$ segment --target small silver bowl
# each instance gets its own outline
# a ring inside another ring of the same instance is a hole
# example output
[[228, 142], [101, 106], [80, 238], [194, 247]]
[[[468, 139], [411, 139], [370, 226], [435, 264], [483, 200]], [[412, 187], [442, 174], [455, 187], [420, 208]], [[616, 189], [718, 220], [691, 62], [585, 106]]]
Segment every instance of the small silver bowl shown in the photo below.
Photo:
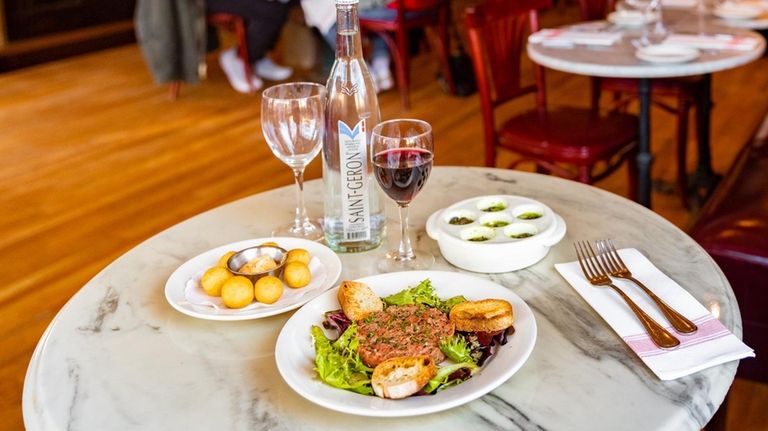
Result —
[[[282, 273], [287, 255], [287, 250], [277, 246], [253, 246], [239, 251], [230, 257], [227, 262], [228, 269], [235, 275], [243, 276], [249, 279], [254, 283], [259, 279], [267, 275], [271, 275], [279, 278]], [[277, 267], [270, 270], [258, 273], [243, 273], [238, 270], [249, 262], [259, 257], [265, 255], [271, 257], [277, 263]]]

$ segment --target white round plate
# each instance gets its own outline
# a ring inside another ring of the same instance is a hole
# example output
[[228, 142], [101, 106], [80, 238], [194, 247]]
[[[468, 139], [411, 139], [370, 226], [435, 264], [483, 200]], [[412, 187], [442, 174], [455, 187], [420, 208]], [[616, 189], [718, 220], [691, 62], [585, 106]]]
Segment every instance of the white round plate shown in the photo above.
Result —
[[[170, 305], [180, 312], [193, 317], [209, 320], [230, 321], [256, 319], [281, 313], [297, 308], [318, 296], [331, 287], [335, 285], [341, 273], [341, 262], [338, 256], [329, 248], [317, 242], [303, 239], [284, 237], [268, 237], [241, 241], [221, 246], [205, 252], [187, 261], [174, 271], [166, 283], [165, 296]], [[212, 304], [220, 303], [220, 299], [206, 296], [199, 284], [200, 277], [207, 269], [215, 265], [220, 257], [229, 251], [237, 251], [270, 241], [275, 242], [285, 249], [302, 248], [307, 250], [313, 257], [310, 267], [313, 277], [309, 285], [300, 289], [285, 288], [283, 295], [275, 304], [266, 304], [254, 303], [242, 309], [230, 309]]]
[[751, 3], [739, 3], [727, 2], [714, 9], [713, 13], [720, 18], [738, 20], [743, 20], [756, 18], [764, 13], [764, 9], [759, 5]]
[[636, 57], [644, 61], [655, 63], [678, 63], [690, 61], [699, 57], [699, 51], [695, 48], [679, 45], [663, 44], [647, 46], [637, 49], [635, 53]]
[[454, 272], [432, 271], [411, 271], [376, 275], [357, 280], [367, 284], [380, 296], [386, 296], [416, 285], [423, 280], [429, 278], [439, 297], [446, 298], [457, 295], [463, 295], [470, 300], [490, 298], [506, 299], [513, 306], [515, 331], [508, 339], [473, 377], [458, 385], [429, 396], [418, 396], [395, 400], [363, 395], [329, 386], [318, 379], [314, 370], [315, 353], [309, 329], [313, 325], [321, 326], [324, 312], [341, 308], [337, 299], [338, 287], [330, 290], [302, 307], [287, 321], [277, 339], [275, 354], [278, 370], [289, 386], [306, 399], [331, 410], [357, 415], [383, 417], [400, 417], [420, 415], [446, 410], [479, 398], [506, 382], [526, 361], [533, 349], [537, 334], [537, 327], [533, 313], [520, 297], [508, 289], [487, 279]]
[[661, 0], [661, 5], [663, 8], [674, 9], [692, 9], [698, 5], [698, 0]]
[[656, 14], [646, 14], [640, 11], [630, 10], [619, 10], [610, 13], [607, 17], [607, 20], [615, 25], [629, 27], [637, 27], [645, 25], [655, 21], [656, 19]]

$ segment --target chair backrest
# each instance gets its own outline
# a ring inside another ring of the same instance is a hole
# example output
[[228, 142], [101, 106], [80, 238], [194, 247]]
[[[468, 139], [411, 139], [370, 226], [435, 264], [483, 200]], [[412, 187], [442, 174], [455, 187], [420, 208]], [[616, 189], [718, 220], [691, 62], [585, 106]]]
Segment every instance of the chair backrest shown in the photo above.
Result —
[[428, 14], [433, 14], [437, 16], [442, 20], [447, 20], [449, 11], [449, 0], [392, 0], [387, 5], [388, 8], [396, 10], [397, 12], [395, 19], [401, 27], [405, 22], [407, 13], [416, 12], [423, 15]]
[[443, 2], [443, 0], [392, 0], [386, 6], [393, 9], [403, 8], [402, 9], [410, 11], [417, 11], [427, 9], [433, 9], [438, 6], [439, 3]]
[[543, 67], [534, 64], [535, 80], [533, 85], [521, 86], [521, 65], [522, 51], [525, 46], [528, 26], [531, 32], [538, 31], [538, 10], [551, 6], [550, 0], [488, 0], [465, 10], [465, 20], [469, 41], [469, 46], [474, 68], [483, 116], [487, 151], [492, 151], [495, 138], [494, 108], [512, 99], [535, 92], [538, 111], [543, 115], [546, 110], [546, 99]]
[[605, 19], [609, 12], [613, 10], [615, 1], [613, 0], [579, 0], [580, 14], [582, 21], [588, 21], [601, 20]]

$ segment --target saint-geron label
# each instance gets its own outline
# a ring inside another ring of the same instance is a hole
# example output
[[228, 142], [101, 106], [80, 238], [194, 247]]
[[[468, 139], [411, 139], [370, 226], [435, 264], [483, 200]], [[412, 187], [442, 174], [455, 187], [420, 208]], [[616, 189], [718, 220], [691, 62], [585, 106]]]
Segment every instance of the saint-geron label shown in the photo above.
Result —
[[338, 127], [340, 162], [342, 211], [343, 223], [343, 233], [345, 241], [361, 241], [370, 239], [370, 224], [368, 194], [368, 166], [365, 119], [361, 119], [352, 129], [342, 121], [338, 121]]

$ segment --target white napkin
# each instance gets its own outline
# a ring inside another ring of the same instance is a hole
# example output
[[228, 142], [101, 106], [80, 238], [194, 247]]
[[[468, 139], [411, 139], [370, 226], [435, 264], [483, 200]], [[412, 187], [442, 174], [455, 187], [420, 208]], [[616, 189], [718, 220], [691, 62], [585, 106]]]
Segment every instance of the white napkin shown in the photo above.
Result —
[[651, 300], [629, 280], [614, 279], [614, 283], [636, 302], [642, 309], [679, 339], [682, 343], [674, 349], [661, 349], [654, 344], [635, 315], [617, 293], [610, 288], [591, 285], [584, 276], [577, 261], [555, 265], [556, 269], [661, 380], [672, 380], [723, 363], [747, 357], [755, 357], [754, 351], [742, 342], [720, 323], [713, 315], [682, 287], [663, 273], [636, 249], [623, 249], [618, 251], [621, 257], [637, 279], [643, 283], [670, 306], [694, 322], [699, 327], [696, 332], [688, 335], [677, 333]]
[[693, 47], [702, 49], [750, 51], [756, 48], [759, 42], [756, 38], [747, 36], [717, 35], [678, 34], [677, 34], [671, 34], [664, 40], [664, 44], [679, 45]]
[[543, 45], [591, 45], [608, 46], [612, 45], [621, 39], [622, 35], [620, 33], [595, 31], [572, 31], [561, 29], [544, 29], [530, 35], [528, 39], [529, 43], [540, 43]]

